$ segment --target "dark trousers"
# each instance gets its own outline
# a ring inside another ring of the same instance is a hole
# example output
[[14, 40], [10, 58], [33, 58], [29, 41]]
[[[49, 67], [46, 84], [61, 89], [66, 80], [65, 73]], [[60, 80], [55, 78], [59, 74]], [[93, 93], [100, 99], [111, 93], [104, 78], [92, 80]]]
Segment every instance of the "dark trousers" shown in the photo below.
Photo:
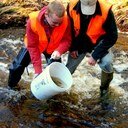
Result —
[[21, 48], [21, 49], [18, 54], [14, 59], [12, 63], [9, 68], [9, 75], [8, 82], [8, 86], [13, 87], [15, 87], [17, 85], [21, 78], [22, 73], [23, 74], [25, 67], [27, 67], [31, 61], [29, 53], [26, 48]]
[[[13, 87], [17, 86], [18, 82], [20, 81], [21, 77], [24, 72], [26, 66], [27, 67], [30, 63], [31, 61], [29, 53], [27, 49], [25, 48], [21, 48], [21, 49], [18, 54], [14, 59], [12, 63], [9, 68], [9, 72], [8, 85], [9, 87]], [[51, 55], [49, 55], [44, 53], [44, 54], [46, 58], [47, 63], [49, 64], [56, 61], [57, 62], [61, 62], [61, 59], [57, 60], [50, 59]]]

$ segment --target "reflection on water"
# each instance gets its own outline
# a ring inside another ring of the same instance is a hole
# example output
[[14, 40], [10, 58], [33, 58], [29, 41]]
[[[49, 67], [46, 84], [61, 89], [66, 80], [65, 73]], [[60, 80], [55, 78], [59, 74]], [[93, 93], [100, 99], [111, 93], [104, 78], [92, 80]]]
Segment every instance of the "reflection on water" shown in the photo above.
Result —
[[[65, 128], [86, 128], [90, 127], [95, 128], [95, 127], [100, 128], [127, 128], [128, 124], [128, 102], [127, 104], [128, 96], [128, 54], [126, 48], [126, 46], [124, 51], [120, 49], [119, 44], [117, 44], [114, 50], [115, 59], [114, 60], [114, 67], [115, 71], [114, 78], [111, 84], [109, 94], [109, 101], [110, 109], [104, 110], [100, 102], [99, 97], [100, 70], [97, 64], [95, 67], [91, 67], [86, 63], [86, 57], [73, 75], [74, 83], [70, 91], [62, 94], [57, 95], [48, 100], [40, 101], [34, 98], [30, 92], [30, 83], [32, 79], [33, 75], [32, 65], [29, 66], [29, 77], [26, 72], [26, 70], [20, 83], [22, 91], [18, 92], [6, 89], [8, 73], [8, 67], [10, 63], [19, 50], [19, 49], [23, 44], [23, 37], [24, 29], [11, 29], [5, 30], [1, 30], [0, 33], [0, 86], [1, 84], [0, 91], [0, 128], [10, 128], [8, 127], [16, 128], [41, 128], [39, 127], [46, 128], [58, 128], [56, 127]], [[123, 36], [121, 39], [121, 49], [126, 44], [126, 40], [127, 36], [125, 36], [123, 45]]]

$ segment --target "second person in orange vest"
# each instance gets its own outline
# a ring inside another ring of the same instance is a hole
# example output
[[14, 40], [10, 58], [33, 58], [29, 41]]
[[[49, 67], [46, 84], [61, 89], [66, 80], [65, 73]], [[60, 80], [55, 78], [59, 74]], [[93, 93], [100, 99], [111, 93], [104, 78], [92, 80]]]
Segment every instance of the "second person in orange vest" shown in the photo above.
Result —
[[18, 82], [19, 82], [24, 71], [25, 67], [27, 67], [30, 62], [32, 62], [35, 72], [35, 77], [40, 74], [43, 70], [41, 59], [41, 56], [42, 52], [45, 56], [48, 63], [49, 62], [51, 57], [53, 61], [61, 61], [61, 55], [69, 50], [70, 45], [71, 41], [70, 25], [70, 21], [65, 10], [64, 6], [60, 0], [55, 0], [51, 2], [47, 5], [48, 6], [43, 7], [41, 11], [32, 12], [29, 16], [29, 18], [27, 22], [25, 40], [24, 39], [25, 45], [26, 47], [21, 49], [18, 55], [14, 60], [10, 67], [9, 68], [9, 73], [8, 86], [12, 89], [17, 89]]
[[72, 34], [72, 44], [70, 49], [70, 53], [68, 59], [67, 66], [72, 74], [75, 70], [82, 60], [83, 60], [87, 53], [90, 53], [90, 57], [88, 57], [88, 64], [92, 66], [94, 66], [97, 62], [102, 70], [101, 76], [100, 95], [102, 97], [103, 97], [107, 94], [109, 85], [113, 77], [112, 55], [109, 51], [109, 50], [116, 42], [118, 36], [117, 31], [117, 29], [113, 13], [111, 9], [112, 5], [110, 4], [105, 0], [70, 0], [70, 2], [68, 6], [68, 13], [71, 20]]

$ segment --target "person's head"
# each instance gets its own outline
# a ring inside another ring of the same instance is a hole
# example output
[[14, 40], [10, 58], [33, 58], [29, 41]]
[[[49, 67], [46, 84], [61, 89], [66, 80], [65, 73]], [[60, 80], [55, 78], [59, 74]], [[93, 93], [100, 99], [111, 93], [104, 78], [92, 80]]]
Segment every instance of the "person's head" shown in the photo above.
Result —
[[93, 15], [95, 12], [96, 8], [96, 4], [97, 0], [80, 0], [81, 4], [81, 10], [84, 15]]
[[51, 2], [48, 4], [48, 5], [47, 9], [45, 13], [45, 17], [50, 26], [53, 27], [59, 26], [62, 22], [64, 17], [65, 12], [65, 8], [61, 1], [59, 0], [55, 0]]

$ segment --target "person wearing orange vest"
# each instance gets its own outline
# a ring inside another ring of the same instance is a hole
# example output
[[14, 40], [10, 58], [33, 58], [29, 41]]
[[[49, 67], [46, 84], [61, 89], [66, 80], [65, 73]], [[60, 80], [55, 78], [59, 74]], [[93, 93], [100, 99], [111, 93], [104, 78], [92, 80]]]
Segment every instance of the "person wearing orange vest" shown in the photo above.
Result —
[[100, 93], [101, 97], [105, 95], [108, 91], [108, 88], [110, 83], [113, 78], [112, 56], [112, 55], [109, 51], [109, 50], [116, 42], [118, 36], [117, 32], [117, 28], [112, 10], [111, 11], [112, 5], [107, 2], [105, 1], [107, 0], [70, 0], [70, 2], [67, 8], [69, 17], [70, 17], [71, 22], [72, 36], [72, 44], [70, 50], [70, 52], [68, 58], [67, 66], [71, 73], [75, 73], [74, 72], [77, 67], [87, 54], [88, 53], [90, 53], [90, 56], [88, 58], [88, 64], [92, 66], [94, 66], [97, 62], [102, 70], [101, 79]]
[[19, 53], [17, 57], [15, 58], [13, 62], [9, 68], [9, 74], [8, 85], [11, 89], [15, 89], [19, 88], [17, 85], [21, 78], [22, 73], [23, 74], [25, 67], [27, 67], [30, 62], [32, 62], [35, 72], [35, 77], [40, 74], [43, 70], [41, 59], [42, 52], [45, 56], [48, 63], [52, 61], [56, 61], [61, 62], [61, 55], [69, 50], [69, 49], [71, 42], [71, 36], [70, 21], [68, 16], [65, 10], [65, 8], [62, 2], [58, 0], [54, 0], [44, 7], [39, 11], [34, 12], [30, 13], [29, 18], [27, 22], [25, 39], [24, 40], [25, 44], [25, 48], [22, 48]]

